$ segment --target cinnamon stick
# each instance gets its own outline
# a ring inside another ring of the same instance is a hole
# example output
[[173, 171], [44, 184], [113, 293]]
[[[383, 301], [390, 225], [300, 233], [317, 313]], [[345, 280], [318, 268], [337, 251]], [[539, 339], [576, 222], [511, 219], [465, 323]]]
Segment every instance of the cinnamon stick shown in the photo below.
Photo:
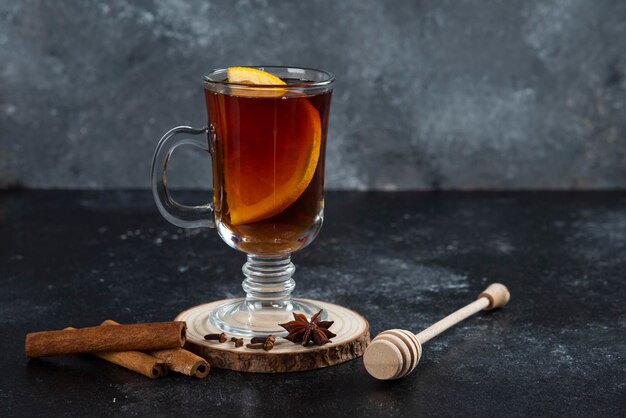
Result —
[[[125, 351], [115, 352], [112, 351], [108, 352], [93, 352], [91, 354], [107, 361], [126, 368], [150, 378], [155, 379], [167, 374], [167, 367], [163, 361], [155, 357], [139, 351]], [[66, 330], [75, 329], [69, 326]]]
[[180, 347], [184, 346], [186, 326], [184, 322], [180, 321], [168, 322], [121, 325], [113, 327], [103, 326], [66, 330], [36, 332], [27, 334], [25, 344], [25, 352], [28, 357], [39, 357], [78, 353], [85, 353], [107, 351], [154, 350]]
[[209, 374], [210, 366], [206, 360], [189, 351], [182, 348], [176, 348], [172, 349], [168, 349], [152, 351], [148, 351], [149, 354], [161, 360], [172, 370], [189, 376], [193, 376], [200, 379], [204, 378]]
[[107, 361], [121, 366], [150, 378], [155, 379], [163, 376], [167, 374], [167, 366], [165, 362], [155, 357], [139, 351], [123, 351], [119, 352], [97, 352], [89, 353]]
[[[169, 369], [189, 376], [193, 376], [197, 378], [204, 378], [209, 374], [210, 367], [206, 360], [189, 351], [179, 347], [175, 348], [159, 350], [151, 350], [147, 353], [163, 361]], [[113, 320], [107, 320], [102, 323], [103, 326], [110, 325], [121, 325]]]

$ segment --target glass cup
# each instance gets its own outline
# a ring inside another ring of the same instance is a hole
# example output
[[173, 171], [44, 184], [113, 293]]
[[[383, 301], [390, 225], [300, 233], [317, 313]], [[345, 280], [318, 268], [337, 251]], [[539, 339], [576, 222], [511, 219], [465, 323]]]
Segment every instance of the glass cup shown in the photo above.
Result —
[[[295, 268], [290, 258], [291, 254], [310, 244], [320, 231], [323, 219], [324, 196], [323, 192], [325, 148], [328, 116], [334, 78], [330, 73], [314, 69], [278, 67], [253, 67], [270, 73], [286, 81], [285, 85], [256, 85], [228, 82], [227, 69], [214, 70], [203, 77], [209, 127], [199, 128], [180, 126], [168, 131], [159, 142], [152, 161], [152, 190], [158, 209], [166, 220], [181, 228], [214, 227], [222, 239], [230, 246], [247, 254], [247, 262], [243, 265], [245, 298], [228, 300], [214, 309], [202, 313], [202, 317], [224, 332], [245, 337], [286, 333], [278, 324], [292, 320], [292, 312], [300, 312], [310, 316], [320, 310], [313, 301], [290, 298], [296, 284], [292, 278]], [[199, 206], [186, 206], [173, 200], [167, 188], [167, 165], [174, 149], [182, 145], [193, 145], [211, 154], [213, 171], [213, 202]]]

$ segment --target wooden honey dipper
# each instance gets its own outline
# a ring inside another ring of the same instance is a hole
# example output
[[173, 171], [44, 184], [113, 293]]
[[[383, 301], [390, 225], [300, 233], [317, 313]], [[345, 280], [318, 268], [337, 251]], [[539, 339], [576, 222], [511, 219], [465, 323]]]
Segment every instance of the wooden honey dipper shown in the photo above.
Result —
[[395, 329], [384, 331], [375, 337], [365, 351], [364, 356], [364, 364], [369, 374], [378, 379], [383, 380], [399, 379], [408, 375], [414, 370], [421, 357], [422, 345], [447, 329], [482, 310], [489, 310], [506, 305], [510, 298], [510, 293], [504, 285], [497, 283], [492, 283], [484, 291], [479, 294], [477, 300], [456, 311], [417, 334], [401, 329]]

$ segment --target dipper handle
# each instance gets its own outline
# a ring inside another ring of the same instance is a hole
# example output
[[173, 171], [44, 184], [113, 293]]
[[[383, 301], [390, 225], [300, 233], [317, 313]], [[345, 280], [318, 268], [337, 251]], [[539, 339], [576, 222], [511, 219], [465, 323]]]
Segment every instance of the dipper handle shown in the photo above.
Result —
[[484, 291], [479, 294], [477, 300], [471, 303], [442, 319], [416, 335], [420, 343], [423, 344], [441, 333], [451, 327], [482, 310], [488, 310], [503, 306], [509, 301], [510, 297], [508, 289], [504, 285], [497, 283], [493, 283], [487, 287]]

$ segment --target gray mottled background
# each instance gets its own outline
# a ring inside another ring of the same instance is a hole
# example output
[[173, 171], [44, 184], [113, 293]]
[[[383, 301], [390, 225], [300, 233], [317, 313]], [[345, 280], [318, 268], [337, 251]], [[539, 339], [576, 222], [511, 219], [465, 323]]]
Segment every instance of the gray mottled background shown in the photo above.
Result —
[[[132, 1], [74, 1], [0, 0], [0, 187], [77, 188], [149, 187], [149, 163], [159, 135], [176, 124], [204, 125], [206, 119], [200, 77], [210, 68], [233, 65], [272, 64], [320, 67], [337, 75], [328, 145], [327, 186], [334, 188], [365, 189], [429, 189], [622, 188], [626, 186], [626, 1], [579, 0], [493, 1], [311, 1], [301, 2], [170, 0]], [[175, 159], [173, 181], [178, 186], [200, 188], [208, 186], [208, 161], [202, 154], [184, 150]]]

